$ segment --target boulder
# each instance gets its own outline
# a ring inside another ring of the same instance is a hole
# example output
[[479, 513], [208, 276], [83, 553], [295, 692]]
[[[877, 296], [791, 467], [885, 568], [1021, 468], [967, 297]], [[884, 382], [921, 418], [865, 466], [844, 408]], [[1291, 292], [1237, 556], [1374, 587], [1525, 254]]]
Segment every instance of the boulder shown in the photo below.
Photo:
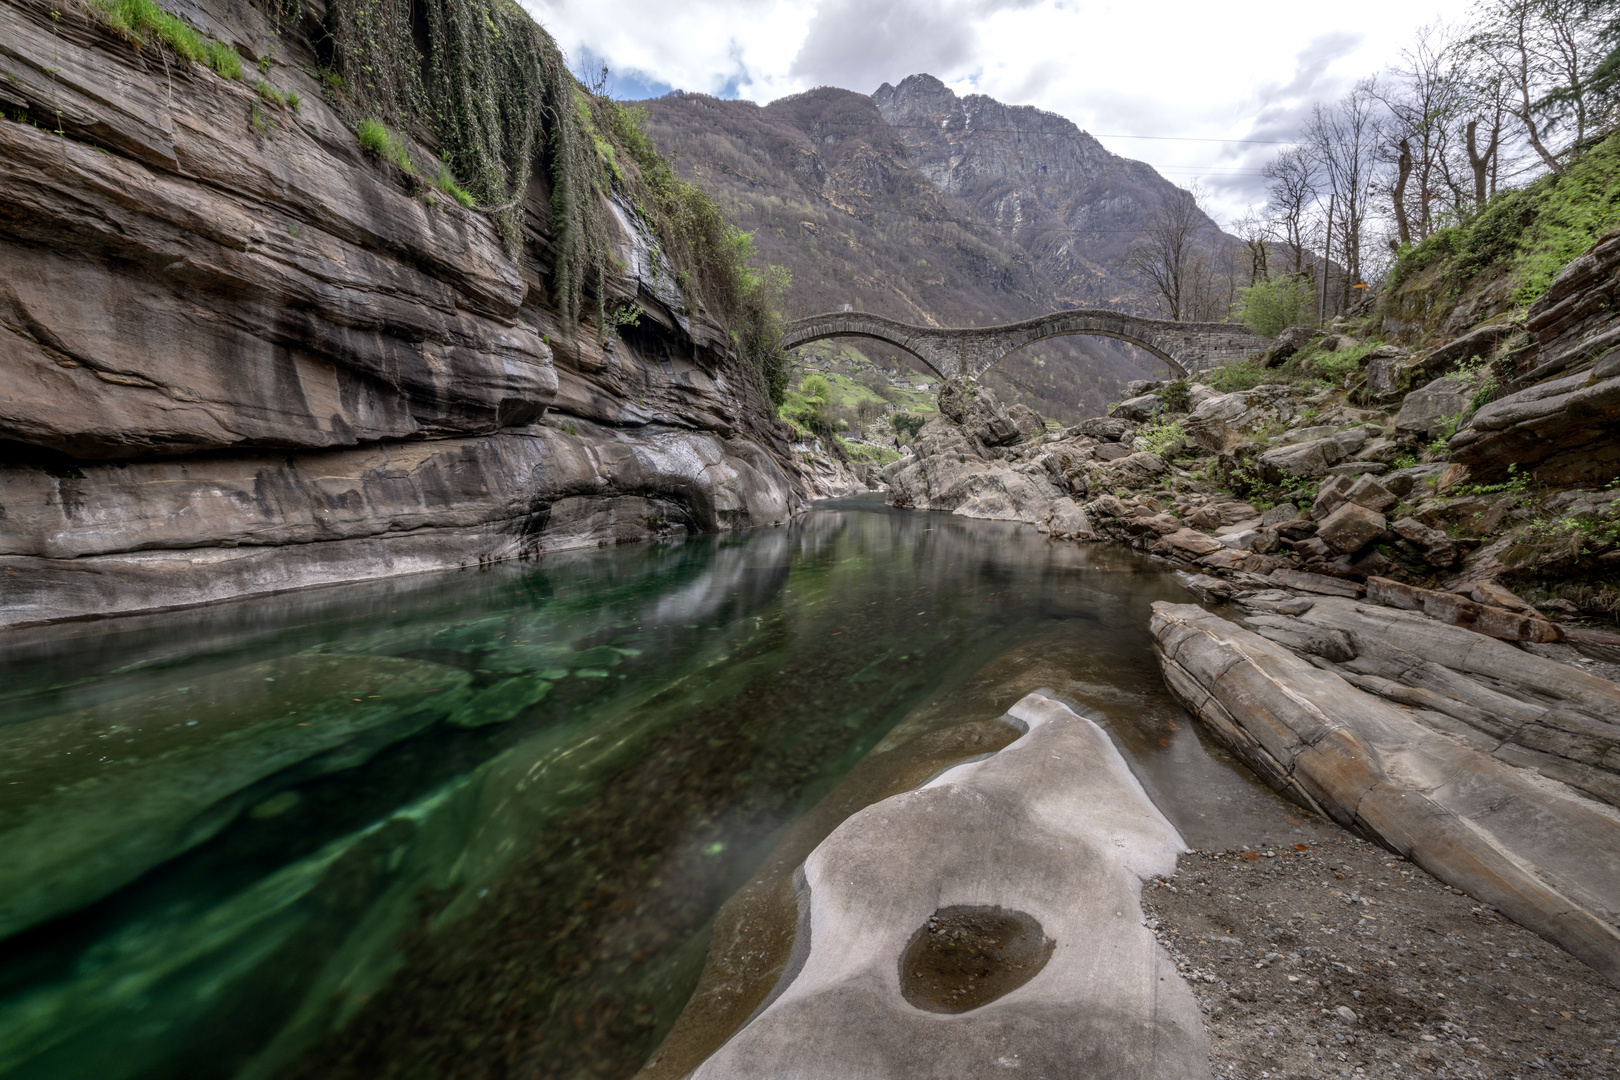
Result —
[[1304, 513], [1296, 504], [1289, 502], [1281, 502], [1266, 510], [1261, 517], [1261, 526], [1265, 528], [1272, 528], [1295, 520], [1301, 517]]
[[1114, 462], [1129, 456], [1132, 452], [1130, 447], [1121, 443], [1104, 443], [1095, 448], [1094, 457], [1103, 462]]
[[1269, 384], [1244, 391], [1209, 399], [1196, 406], [1183, 423], [1187, 436], [1210, 453], [1227, 453], [1256, 433], [1291, 420], [1297, 413], [1293, 387]]
[[1458, 364], [1477, 358], [1489, 358], [1501, 344], [1519, 332], [1520, 328], [1512, 324], [1498, 324], [1475, 327], [1457, 338], [1429, 352], [1421, 361], [1421, 371], [1431, 376], [1439, 376]]
[[1403, 499], [1421, 485], [1431, 485], [1447, 466], [1443, 463], [1432, 463], [1404, 468], [1381, 476], [1381, 481], [1387, 489]]
[[1347, 500], [1382, 514], [1397, 504], [1400, 500], [1373, 476], [1362, 476], [1353, 483], [1346, 495]]
[[1021, 434], [1015, 421], [997, 400], [994, 391], [969, 378], [949, 380], [938, 393], [938, 403], [941, 414], [958, 424], [971, 436], [986, 446], [999, 446], [1018, 441]]
[[1419, 550], [1426, 561], [1438, 567], [1448, 567], [1456, 563], [1460, 555], [1458, 547], [1445, 532], [1427, 526], [1410, 516], [1395, 521], [1391, 527], [1396, 533]]
[[1012, 420], [1022, 440], [1033, 439], [1045, 434], [1045, 426], [1040, 416], [1033, 410], [1024, 404], [1015, 402], [1006, 407], [1006, 412]]
[[1322, 335], [1320, 330], [1303, 326], [1287, 328], [1280, 333], [1265, 356], [1265, 366], [1275, 366], [1291, 357], [1313, 339]]
[[1260, 454], [1256, 460], [1262, 478], [1269, 483], [1280, 484], [1290, 479], [1308, 479], [1325, 475], [1329, 467], [1341, 461], [1345, 456], [1342, 446], [1333, 438], [1323, 438], [1303, 443], [1272, 448]]
[[1213, 537], [1195, 530], [1185, 528], [1162, 537], [1152, 548], [1158, 554], [1174, 555], [1192, 559], [1221, 550], [1223, 545]]
[[[845, 820], [804, 859], [799, 878], [799, 926], [790, 974], [735, 1034], [690, 1073], [694, 1080], [754, 1080], [761, 1077], [961, 1077], [1074, 1075], [1076, 1061], [1098, 1076], [1130, 1080], [1208, 1076], [1209, 1067], [1198, 1002], [1142, 919], [1140, 895], [1148, 879], [1172, 876], [1186, 842], [1148, 797], [1100, 724], [1034, 693], [1015, 703], [1003, 722], [1024, 733], [1004, 748], [958, 765], [930, 783], [874, 803]], [[1012, 928], [997, 942], [1034, 969], [981, 985], [967, 1007], [943, 1005], [915, 970], [898, 966], [931, 928], [974, 913]], [[791, 929], [795, 907], [789, 887], [786, 924]]]
[[1386, 606], [1422, 612], [1429, 617], [1450, 625], [1463, 627], [1500, 640], [1550, 643], [1562, 640], [1562, 632], [1551, 622], [1538, 616], [1532, 609], [1528, 612], [1482, 604], [1454, 593], [1419, 588], [1381, 577], [1371, 577], [1368, 581], [1368, 601]]
[[1322, 575], [1285, 569], [1278, 569], [1271, 572], [1269, 577], [1279, 585], [1289, 588], [1321, 595], [1355, 598], [1365, 590], [1355, 582]]
[[1346, 502], [1322, 519], [1318, 526], [1318, 537], [1331, 548], [1339, 553], [1348, 554], [1358, 551], [1384, 533], [1387, 527], [1387, 522], [1382, 514], [1352, 502]]
[[1116, 442], [1120, 441], [1133, 431], [1133, 425], [1122, 419], [1111, 417], [1093, 417], [1082, 421], [1068, 430], [1065, 435], [1082, 435], [1096, 440]]
[[1447, 449], [1454, 463], [1465, 466], [1480, 480], [1495, 480], [1507, 475], [1508, 465], [1516, 465], [1543, 483], [1562, 485], [1605, 483], [1620, 474], [1620, 349], [1614, 349], [1589, 369], [1545, 382], [1487, 403], [1451, 441]]
[[1163, 403], [1158, 395], [1149, 393], [1126, 399], [1116, 404], [1110, 411], [1111, 416], [1138, 423], [1148, 422], [1163, 410]]
[[1396, 419], [1396, 431], [1403, 435], [1429, 440], [1442, 433], [1448, 422], [1457, 421], [1467, 413], [1471, 403], [1472, 391], [1464, 382], [1452, 377], [1441, 377], [1406, 395]]
[[1345, 456], [1351, 456], [1357, 454], [1367, 443], [1369, 438], [1368, 433], [1364, 427], [1356, 426], [1337, 431], [1331, 436], [1339, 445]]
[[1338, 508], [1347, 498], [1350, 490], [1354, 487], [1355, 481], [1346, 476], [1333, 476], [1321, 484], [1313, 502], [1310, 517], [1314, 520], [1319, 521]]
[[1163, 380], [1135, 380], [1127, 382], [1126, 390], [1132, 397], [1151, 393], [1161, 388], [1166, 384]]
[[1406, 390], [1409, 373], [1414, 366], [1410, 353], [1396, 346], [1384, 345], [1370, 350], [1365, 359], [1365, 369], [1367, 381], [1367, 394], [1373, 400], [1379, 402], [1392, 401]]
[[[1151, 628], [1167, 687], [1224, 744], [1291, 797], [1363, 832], [1452, 885], [1558, 944], [1620, 984], [1620, 942], [1614, 898], [1620, 895], [1620, 822], [1572, 790], [1509, 762], [1537, 753], [1565, 775], [1613, 776], [1577, 759], [1559, 758], [1535, 745], [1569, 746], [1552, 738], [1558, 722], [1595, 733], [1620, 709], [1620, 688], [1588, 674], [1418, 615], [1323, 598], [1297, 620], [1313, 629], [1339, 631], [1355, 658], [1341, 666], [1318, 654], [1309, 662], [1290, 648], [1195, 606], [1155, 602]], [[1503, 735], [1466, 741], [1453, 736], [1451, 719], [1436, 710], [1441, 705], [1503, 731], [1532, 726], [1529, 743], [1483, 753], [1470, 742], [1498, 748]], [[1510, 698], [1471, 677], [1477, 672], [1557, 701], [1557, 709]], [[1523, 720], [1504, 726], [1479, 702]], [[1396, 677], [1410, 672], [1425, 685], [1406, 687]], [[1424, 722], [1436, 714], [1444, 726]]]

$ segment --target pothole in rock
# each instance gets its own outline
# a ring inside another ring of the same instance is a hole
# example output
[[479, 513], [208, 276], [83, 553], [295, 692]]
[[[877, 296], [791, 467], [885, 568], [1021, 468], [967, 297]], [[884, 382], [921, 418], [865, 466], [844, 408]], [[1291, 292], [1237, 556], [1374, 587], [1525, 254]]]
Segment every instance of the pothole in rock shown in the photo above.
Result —
[[953, 906], [940, 909], [912, 937], [901, 959], [901, 987], [904, 998], [915, 1007], [931, 1012], [960, 1013], [974, 1010], [1005, 995], [1027, 982], [1045, 966], [1055, 946], [1035, 919], [1025, 913], [984, 906]]

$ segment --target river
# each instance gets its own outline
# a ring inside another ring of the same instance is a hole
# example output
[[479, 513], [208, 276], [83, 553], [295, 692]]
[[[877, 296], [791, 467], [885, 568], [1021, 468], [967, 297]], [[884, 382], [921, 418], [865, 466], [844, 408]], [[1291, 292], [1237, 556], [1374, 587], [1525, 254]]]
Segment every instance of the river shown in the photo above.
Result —
[[715, 913], [770, 852], [888, 734], [991, 718], [1038, 686], [1097, 711], [1145, 787], [1194, 847], [1259, 835], [1294, 812], [1209, 743], [1163, 690], [1146, 629], [1151, 602], [1189, 596], [1164, 568], [1121, 548], [1054, 543], [1026, 526], [888, 509], [874, 500], [827, 502], [785, 527], [283, 595], [173, 613], [14, 632], [0, 640], [0, 1076], [32, 1080], [428, 1076], [630, 1076], [661, 1041], [697, 984]]

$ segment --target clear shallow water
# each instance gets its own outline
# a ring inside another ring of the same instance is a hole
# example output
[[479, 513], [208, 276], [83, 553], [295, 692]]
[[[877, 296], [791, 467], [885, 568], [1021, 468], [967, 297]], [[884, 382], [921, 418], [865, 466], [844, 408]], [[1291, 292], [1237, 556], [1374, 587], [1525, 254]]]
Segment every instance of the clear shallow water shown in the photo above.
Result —
[[1126, 551], [1052, 543], [1028, 528], [851, 503], [825, 504], [791, 527], [255, 600], [201, 610], [0, 636], [0, 1076], [38, 1078], [489, 1076], [629, 1076], [660, 1041], [696, 984], [712, 917], [783, 832], [905, 717], [909, 728], [993, 717], [1038, 686], [1100, 711], [1148, 790], [1197, 847], [1281, 835], [1292, 812], [1201, 739], [1162, 688], [1145, 629], [1152, 600], [1188, 598], [1168, 573]]

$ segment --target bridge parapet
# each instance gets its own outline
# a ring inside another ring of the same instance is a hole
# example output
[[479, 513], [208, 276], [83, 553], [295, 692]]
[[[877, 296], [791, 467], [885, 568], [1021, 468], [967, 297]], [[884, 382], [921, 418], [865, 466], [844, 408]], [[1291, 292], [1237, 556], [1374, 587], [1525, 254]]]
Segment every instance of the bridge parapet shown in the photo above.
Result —
[[1266, 350], [1273, 340], [1253, 333], [1240, 324], [1175, 322], [1151, 319], [1100, 309], [1075, 309], [1003, 326], [959, 328], [920, 327], [862, 312], [837, 312], [813, 316], [790, 323], [781, 342], [786, 350], [827, 338], [862, 337], [884, 341], [911, 354], [942, 378], [978, 376], [1018, 348], [1053, 337], [1083, 335], [1112, 337], [1142, 347], [1167, 363], [1180, 376], [1192, 375]]

